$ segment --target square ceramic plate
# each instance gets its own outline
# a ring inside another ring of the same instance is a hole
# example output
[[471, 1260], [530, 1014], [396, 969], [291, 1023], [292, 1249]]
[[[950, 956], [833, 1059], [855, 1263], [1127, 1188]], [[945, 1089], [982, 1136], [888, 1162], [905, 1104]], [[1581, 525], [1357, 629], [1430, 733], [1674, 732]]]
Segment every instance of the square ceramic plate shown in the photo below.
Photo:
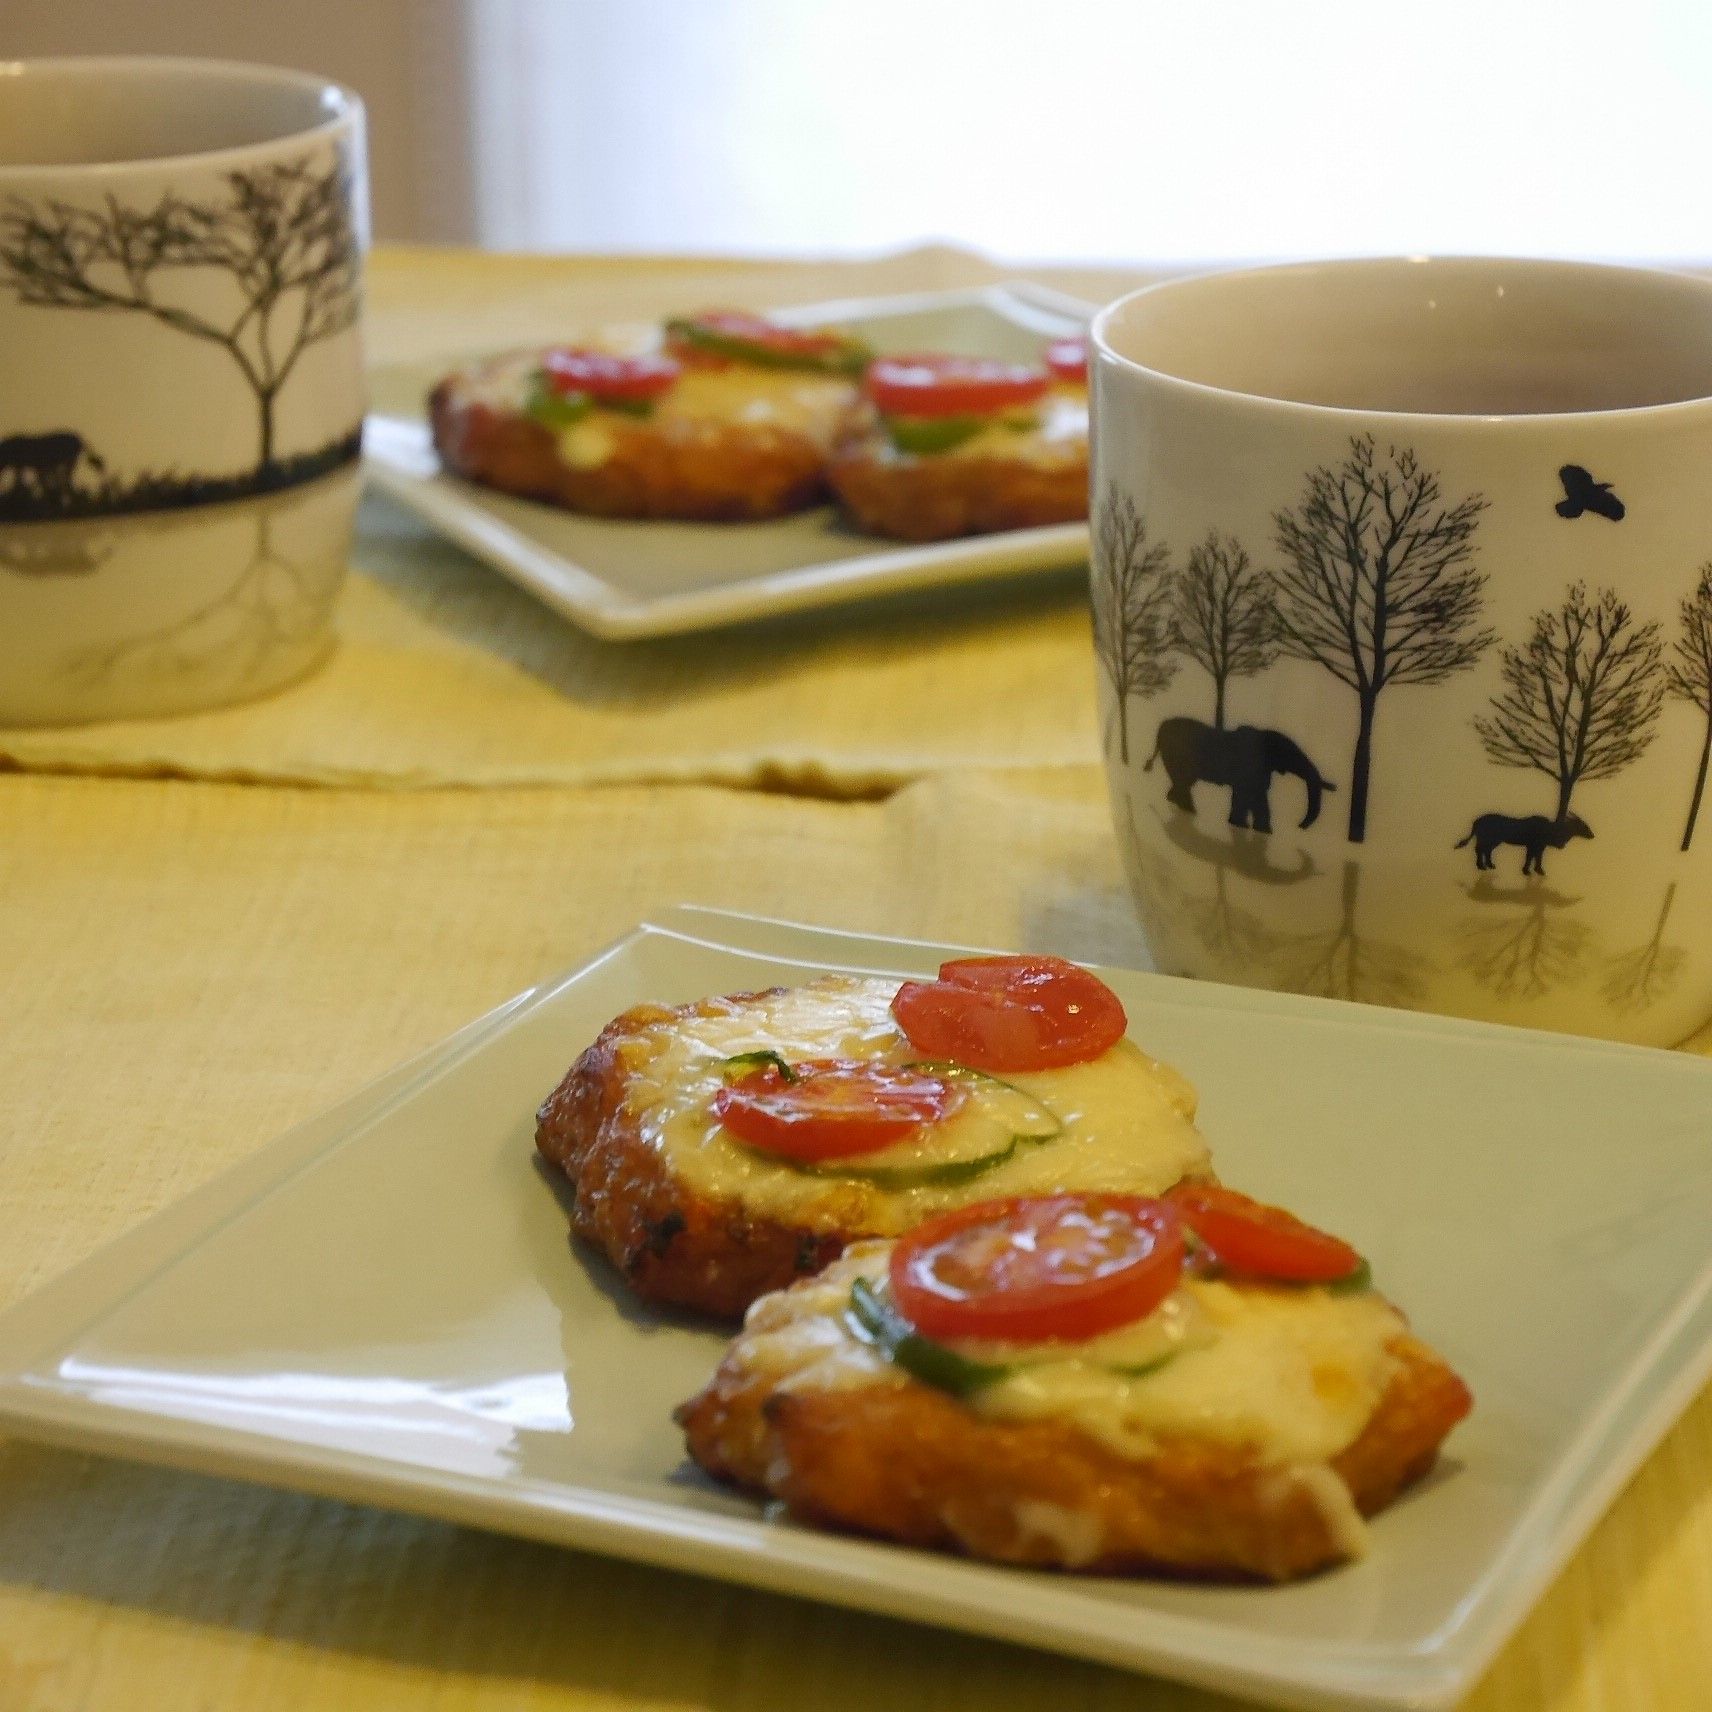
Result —
[[[1078, 565], [1087, 557], [1088, 528], [1078, 523], [926, 545], [891, 544], [850, 530], [830, 506], [756, 525], [601, 520], [493, 492], [442, 473], [430, 441], [422, 404], [430, 387], [456, 359], [432, 363], [381, 368], [370, 374], [371, 412], [365, 431], [365, 461], [373, 484], [577, 625], [608, 640], [633, 639], [699, 630], [867, 597]], [[788, 325], [847, 325], [882, 353], [925, 349], [1033, 360], [1045, 339], [1084, 332], [1096, 306], [1043, 287], [1017, 283], [980, 289], [833, 302], [771, 312]]]
[[0, 1317], [0, 1426], [31, 1436], [392, 1506], [1046, 1647], [1290, 1704], [1321, 1707], [1450, 1705], [1468, 1686], [1712, 1366], [1707, 1247], [1712, 1185], [1704, 1122], [1712, 1065], [1663, 1053], [1110, 970], [1139, 1040], [1188, 1071], [1203, 1092], [1203, 1123], [1226, 1179], [1298, 1207], [1357, 1241], [1421, 1332], [1469, 1378], [1478, 1401], [1436, 1474], [1379, 1519], [1363, 1562], [1288, 1588], [1212, 1587], [1013, 1571], [782, 1524], [687, 1468], [670, 1412], [715, 1366], [722, 1338], [631, 1303], [602, 1264], [569, 1246], [559, 1199], [532, 1163], [532, 1112], [572, 1057], [611, 1015], [643, 997], [675, 1001], [843, 968], [912, 975], [933, 969], [949, 948], [850, 936], [683, 909], [643, 927], [583, 968], [524, 994], [149, 1223]]

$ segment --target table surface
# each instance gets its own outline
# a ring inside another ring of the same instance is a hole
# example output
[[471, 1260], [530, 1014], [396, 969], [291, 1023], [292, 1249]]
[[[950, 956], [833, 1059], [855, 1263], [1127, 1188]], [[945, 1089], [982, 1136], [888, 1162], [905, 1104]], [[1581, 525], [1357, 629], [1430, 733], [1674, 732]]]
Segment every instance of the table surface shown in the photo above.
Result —
[[[698, 902], [884, 933], [1028, 946], [1120, 963], [1146, 962], [1109, 831], [1096, 745], [1087, 618], [1074, 577], [872, 608], [725, 637], [612, 647], [583, 638], [382, 501], [366, 501], [333, 664], [267, 704], [162, 722], [0, 735], [0, 1035], [9, 1045], [0, 1145], [0, 1304], [16, 1299], [271, 1138], [525, 985], [580, 960], [657, 904]], [[1082, 1663], [358, 1507], [0, 1441], [0, 1712], [340, 1709], [893, 1709], [1223, 1708], [1239, 1703]], [[1639, 1473], [1467, 1703], [1473, 1708], [1584, 1712], [1712, 1706], [1712, 1399], [1701, 1397]], [[411, 359], [717, 300], [767, 304], [988, 281], [1007, 271], [950, 250], [841, 265], [507, 257], [395, 248], [374, 255], [368, 308], [375, 360]], [[1135, 280], [1119, 271], [1026, 269], [1028, 276], [1100, 298]]]

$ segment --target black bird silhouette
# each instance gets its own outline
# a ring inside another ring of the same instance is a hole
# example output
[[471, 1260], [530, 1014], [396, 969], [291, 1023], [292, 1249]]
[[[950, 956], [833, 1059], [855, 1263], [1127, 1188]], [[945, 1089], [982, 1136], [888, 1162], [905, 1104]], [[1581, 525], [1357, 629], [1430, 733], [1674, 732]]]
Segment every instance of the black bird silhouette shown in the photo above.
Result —
[[1563, 518], [1575, 518], [1589, 511], [1615, 522], [1624, 519], [1625, 505], [1612, 491], [1610, 482], [1596, 482], [1586, 469], [1570, 463], [1562, 467], [1558, 473], [1567, 496], [1554, 507]]

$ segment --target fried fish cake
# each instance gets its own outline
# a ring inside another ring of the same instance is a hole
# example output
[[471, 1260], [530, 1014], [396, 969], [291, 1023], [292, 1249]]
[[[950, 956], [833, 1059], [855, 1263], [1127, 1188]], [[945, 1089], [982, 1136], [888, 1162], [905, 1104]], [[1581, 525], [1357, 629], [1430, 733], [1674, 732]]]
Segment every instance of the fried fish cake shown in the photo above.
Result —
[[1467, 1389], [1379, 1294], [1187, 1278], [1144, 1322], [1088, 1342], [979, 1353], [1016, 1363], [1004, 1377], [962, 1396], [917, 1377], [890, 1357], [852, 1312], [853, 1286], [884, 1290], [892, 1243], [853, 1244], [823, 1274], [757, 1301], [709, 1385], [677, 1411], [691, 1456], [715, 1477], [781, 1500], [800, 1520], [1007, 1563], [1106, 1573], [1146, 1572], [1285, 1581], [1357, 1556], [1366, 1548], [1366, 1518], [1432, 1467], [1441, 1441], [1472, 1405]]
[[605, 1252], [639, 1296], [733, 1319], [759, 1297], [823, 1266], [854, 1238], [901, 1232], [930, 1214], [994, 1194], [1028, 1193], [1059, 1186], [1155, 1193], [1210, 1170], [1206, 1145], [1193, 1123], [1194, 1093], [1182, 1077], [1123, 1038], [1088, 1062], [994, 1077], [950, 1066], [962, 1094], [955, 1113], [859, 1157], [814, 1160], [765, 1151], [738, 1137], [715, 1110], [739, 1060], [769, 1052], [788, 1062], [909, 1065], [924, 1058], [891, 1014], [897, 980], [830, 975], [802, 986], [711, 998], [676, 1007], [640, 1006], [617, 1017], [576, 1061], [538, 1113], [537, 1147], [574, 1185], [573, 1228]]

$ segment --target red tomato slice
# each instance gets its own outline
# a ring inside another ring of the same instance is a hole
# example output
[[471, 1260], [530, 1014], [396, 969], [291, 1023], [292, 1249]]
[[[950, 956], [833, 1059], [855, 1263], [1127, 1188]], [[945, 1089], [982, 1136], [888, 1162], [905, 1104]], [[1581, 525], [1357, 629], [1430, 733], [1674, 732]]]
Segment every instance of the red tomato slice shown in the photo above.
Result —
[[1185, 1250], [1176, 1210], [1162, 1200], [1126, 1195], [1068, 1194], [981, 1202], [929, 1220], [897, 1241], [888, 1267], [893, 1298], [900, 1312], [928, 1337], [1027, 1340], [1087, 1338], [1144, 1317], [1172, 1292], [1181, 1275]]
[[877, 358], [868, 371], [864, 387], [876, 407], [885, 414], [924, 418], [993, 413], [1034, 403], [1046, 393], [1050, 379], [1043, 367], [948, 354]]
[[868, 1153], [900, 1140], [922, 1126], [945, 1118], [963, 1104], [966, 1092], [953, 1081], [905, 1066], [855, 1060], [815, 1060], [792, 1066], [797, 1080], [787, 1081], [773, 1065], [751, 1073], [719, 1090], [713, 1106], [719, 1121], [749, 1146], [801, 1161], [816, 1161]]
[[1044, 362], [1056, 380], [1073, 383], [1086, 383], [1088, 371], [1088, 348], [1085, 340], [1078, 338], [1065, 338], [1050, 342], [1044, 351]]
[[997, 1073], [1055, 1068], [1095, 1060], [1123, 1037], [1128, 1022], [1120, 1000], [1102, 981], [1077, 965], [1053, 956], [1017, 956], [952, 960], [942, 965], [936, 982], [905, 982], [893, 1000], [892, 1013], [913, 1046], [926, 1055]]
[[657, 354], [626, 356], [587, 350], [564, 348], [549, 351], [543, 359], [543, 369], [549, 384], [560, 394], [583, 393], [601, 403], [643, 403], [656, 399], [671, 389], [681, 374], [681, 365], [671, 357]]
[[1180, 1184], [1168, 1197], [1186, 1225], [1225, 1269], [1246, 1275], [1289, 1282], [1333, 1282], [1353, 1275], [1363, 1263], [1359, 1252], [1340, 1239], [1301, 1220], [1289, 1212], [1214, 1184]]

